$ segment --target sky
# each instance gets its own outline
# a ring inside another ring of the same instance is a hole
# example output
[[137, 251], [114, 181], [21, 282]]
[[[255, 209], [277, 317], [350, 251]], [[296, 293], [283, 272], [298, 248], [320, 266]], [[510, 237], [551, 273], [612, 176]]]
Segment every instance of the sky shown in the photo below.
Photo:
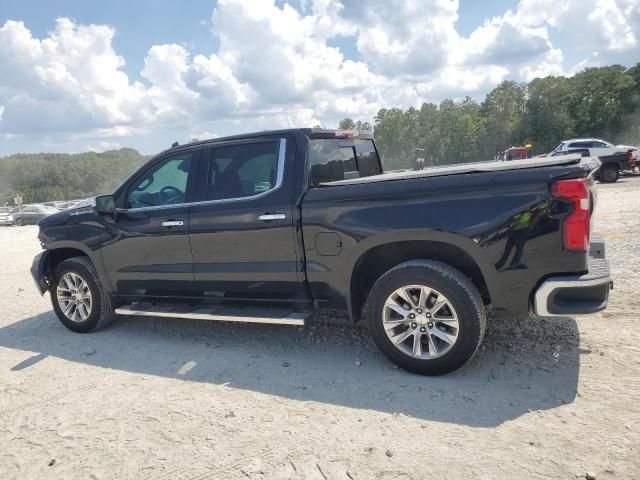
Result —
[[114, 0], [99, 2], [83, 0], [0, 0], [0, 156], [15, 153], [101, 151], [129, 146], [150, 155], [179, 142], [268, 129], [322, 125], [333, 129], [343, 117], [372, 122], [379, 108], [420, 106], [424, 102], [469, 96], [479, 100], [502, 80], [528, 81], [545, 75], [571, 75], [587, 67], [613, 64], [632, 65], [640, 61], [640, 0], [221, 0]]

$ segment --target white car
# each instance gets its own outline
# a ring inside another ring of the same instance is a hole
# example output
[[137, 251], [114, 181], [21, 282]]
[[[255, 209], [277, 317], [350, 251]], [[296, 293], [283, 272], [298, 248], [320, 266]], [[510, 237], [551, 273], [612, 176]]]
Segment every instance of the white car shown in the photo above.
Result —
[[616, 154], [617, 153], [629, 151], [629, 147], [621, 146], [615, 146], [603, 140], [594, 138], [579, 138], [575, 139], [565, 140], [554, 149], [550, 154], [561, 151], [581, 150], [588, 149], [591, 157], [598, 157]]
[[14, 208], [8, 207], [0, 207], [0, 225], [13, 225], [14, 220], [13, 215], [12, 215], [15, 210]]

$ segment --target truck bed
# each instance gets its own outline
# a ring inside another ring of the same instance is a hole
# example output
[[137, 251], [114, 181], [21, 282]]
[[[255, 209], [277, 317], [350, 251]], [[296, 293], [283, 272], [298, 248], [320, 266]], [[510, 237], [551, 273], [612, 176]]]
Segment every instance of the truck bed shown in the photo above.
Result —
[[348, 185], [420, 178], [485, 172], [491, 172], [537, 168], [556, 166], [583, 165], [586, 170], [594, 170], [599, 160], [574, 154], [565, 155], [566, 156], [545, 157], [511, 161], [494, 161], [467, 163], [430, 167], [417, 171], [410, 170], [390, 172], [372, 176], [321, 183], [320, 186], [331, 186]]

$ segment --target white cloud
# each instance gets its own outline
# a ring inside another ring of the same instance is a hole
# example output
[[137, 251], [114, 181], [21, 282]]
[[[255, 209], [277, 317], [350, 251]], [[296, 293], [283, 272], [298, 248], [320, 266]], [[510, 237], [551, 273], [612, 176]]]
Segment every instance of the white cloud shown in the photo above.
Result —
[[[318, 94], [328, 93], [346, 95], [357, 95], [361, 89], [380, 80], [368, 70], [366, 63], [346, 59], [338, 49], [327, 46], [328, 27], [325, 23], [326, 14], [321, 12], [316, 15], [303, 16], [292, 7], [286, 4], [281, 8], [276, 7], [272, 1], [260, 0], [249, 3], [238, 0], [220, 0], [212, 18], [213, 32], [220, 37], [220, 50], [218, 54], [240, 82], [250, 85], [255, 94], [255, 107], [269, 109], [276, 105], [304, 104], [311, 105], [316, 103]], [[327, 8], [325, 3], [321, 8]]]
[[355, 0], [345, 0], [345, 17], [356, 25], [358, 49], [375, 70], [388, 76], [394, 76], [400, 74], [427, 74], [449, 64], [451, 54], [455, 51], [459, 38], [454, 25], [458, 17], [458, 0], [382, 0], [363, 2]]
[[100, 153], [110, 150], [116, 150], [122, 148], [122, 145], [116, 142], [101, 141], [94, 145], [87, 145], [85, 149], [87, 151], [91, 151], [95, 152]]
[[[177, 131], [175, 137], [209, 137], [212, 130], [218, 133], [292, 126], [324, 125], [333, 127], [344, 116], [371, 120], [379, 108], [418, 106], [423, 102], [470, 95], [478, 98], [506, 78], [525, 82], [537, 76], [569, 74], [584, 66], [616, 62], [636, 63], [640, 46], [640, 0], [521, 0], [515, 8], [487, 20], [465, 38], [457, 32], [458, 0], [308, 0], [299, 2], [300, 8], [272, 0], [219, 0], [208, 23], [220, 43], [217, 52], [205, 56], [177, 44], [153, 45], [146, 54], [140, 82], [132, 80], [124, 71], [125, 60], [113, 49], [114, 27], [103, 25], [82, 25], [64, 17], [57, 20], [54, 30], [43, 38], [35, 38], [24, 22], [8, 21], [0, 27], [0, 133], [16, 138], [45, 136], [53, 141], [97, 148], [126, 144], [127, 139], [160, 131]], [[555, 32], [569, 33], [578, 45], [571, 46], [585, 59], [577, 65], [567, 67], [564, 52], [555, 42]], [[352, 41], [358, 55], [348, 59], [336, 44]]]
[[130, 122], [137, 116], [144, 96], [144, 87], [138, 83], [131, 83], [121, 69], [125, 61], [113, 51], [111, 42], [115, 32], [111, 27], [94, 25], [85, 26], [76, 24], [68, 19], [62, 18], [57, 20], [55, 30], [44, 40], [36, 39], [22, 22], [8, 21], [0, 29], [0, 64], [4, 67], [0, 87], [0, 96], [6, 103], [6, 114], [3, 128], [15, 132], [83, 129]]
[[189, 136], [188, 141], [195, 139], [199, 140], [203, 140], [214, 139], [219, 137], [219, 135], [213, 132], [207, 131], [193, 131]]
[[638, 61], [640, 49], [640, 0], [567, 0], [560, 2], [553, 0], [521, 0], [515, 14], [515, 20], [522, 25], [553, 30], [570, 34], [572, 38], [572, 48], [586, 53], [592, 58], [582, 65], [598, 64], [600, 59], [610, 63], [616, 62], [633, 63]]
[[247, 105], [251, 92], [249, 87], [237, 81], [227, 66], [215, 54], [208, 57], [198, 55], [191, 59], [188, 52], [181, 46], [173, 44], [152, 46], [146, 57], [142, 76], [150, 82], [151, 86], [147, 91], [147, 100], [154, 116], [159, 117], [164, 121], [179, 121], [191, 117], [198, 118], [206, 114], [237, 111]]

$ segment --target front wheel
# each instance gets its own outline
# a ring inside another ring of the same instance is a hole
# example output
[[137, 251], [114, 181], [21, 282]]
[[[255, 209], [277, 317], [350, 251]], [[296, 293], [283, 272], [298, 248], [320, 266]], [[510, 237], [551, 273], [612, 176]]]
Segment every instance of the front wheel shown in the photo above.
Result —
[[23, 218], [17, 218], [14, 223], [17, 226], [23, 226], [24, 224], [23, 220], [21, 219]]
[[417, 373], [428, 375], [440, 375], [456, 370], [467, 362], [476, 352], [483, 338], [486, 324], [486, 313], [480, 294], [469, 279], [457, 270], [441, 262], [422, 260], [403, 263], [390, 270], [379, 279], [371, 290], [367, 304], [367, 322], [374, 341], [386, 357], [402, 368]]
[[85, 257], [74, 257], [61, 262], [53, 271], [54, 282], [50, 290], [51, 301], [55, 312], [61, 323], [71, 330], [80, 333], [84, 333], [97, 330], [106, 327], [113, 319], [115, 314], [110, 298], [101, 285], [97, 274], [91, 262]]

